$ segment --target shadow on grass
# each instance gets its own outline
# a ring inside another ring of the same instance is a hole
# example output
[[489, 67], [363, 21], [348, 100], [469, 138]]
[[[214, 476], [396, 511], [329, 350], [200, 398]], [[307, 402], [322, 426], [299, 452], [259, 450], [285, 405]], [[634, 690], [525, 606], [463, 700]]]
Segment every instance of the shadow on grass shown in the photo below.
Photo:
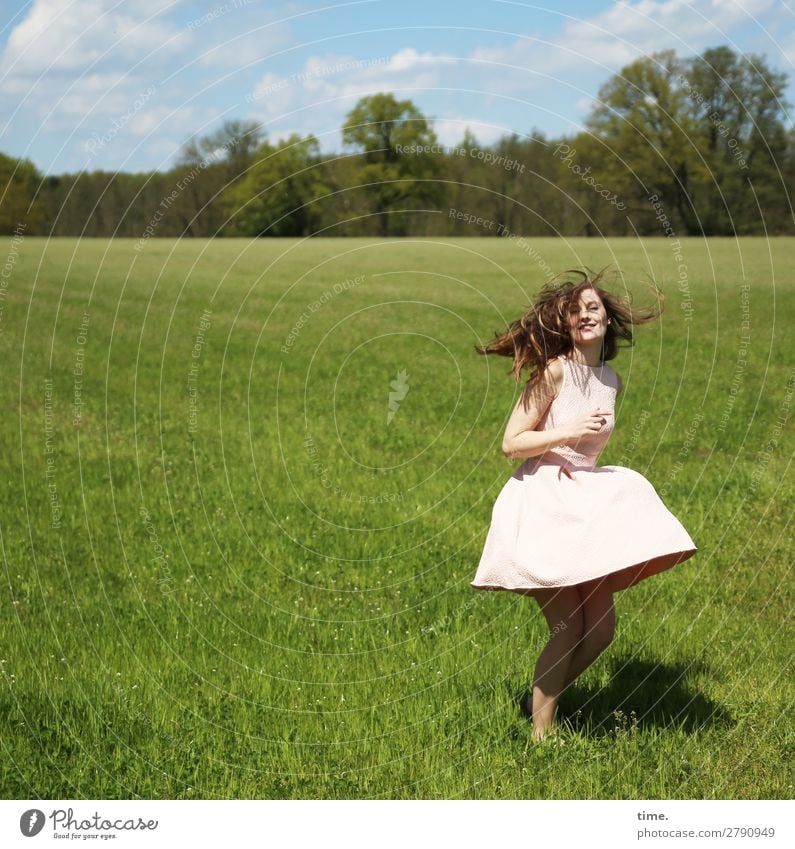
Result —
[[[729, 727], [735, 723], [728, 711], [703, 696], [691, 681], [710, 672], [705, 665], [695, 662], [688, 665], [670, 665], [627, 659], [614, 658], [609, 682], [603, 688], [579, 681], [565, 691], [559, 704], [557, 716], [559, 721], [586, 737], [601, 737], [632, 728], [676, 729], [691, 734], [706, 728]], [[530, 689], [526, 688], [515, 697], [518, 704], [523, 705], [530, 695]]]

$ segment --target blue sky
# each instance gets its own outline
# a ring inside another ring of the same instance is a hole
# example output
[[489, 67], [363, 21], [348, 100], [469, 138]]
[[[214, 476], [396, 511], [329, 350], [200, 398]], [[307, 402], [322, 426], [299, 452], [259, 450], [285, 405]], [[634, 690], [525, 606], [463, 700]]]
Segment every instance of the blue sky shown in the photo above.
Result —
[[[585, 118], [601, 84], [635, 57], [671, 47], [681, 56], [691, 56], [708, 47], [726, 43], [738, 51], [764, 53], [772, 67], [792, 75], [795, 70], [795, 0], [649, 0], [537, 3], [508, 0], [358, 0], [354, 2], [271, 2], [261, 0], [32, 0], [0, 4], [0, 152], [31, 159], [46, 174], [98, 169], [136, 171], [170, 168], [183, 143], [193, 134], [209, 134], [227, 118], [260, 119], [272, 141], [294, 132], [317, 135], [325, 151], [341, 150], [340, 125], [360, 97], [384, 90], [412, 100], [433, 123], [441, 143], [453, 146], [468, 126], [484, 145], [507, 133], [556, 135], [575, 132]], [[788, 92], [795, 102], [795, 85]]]

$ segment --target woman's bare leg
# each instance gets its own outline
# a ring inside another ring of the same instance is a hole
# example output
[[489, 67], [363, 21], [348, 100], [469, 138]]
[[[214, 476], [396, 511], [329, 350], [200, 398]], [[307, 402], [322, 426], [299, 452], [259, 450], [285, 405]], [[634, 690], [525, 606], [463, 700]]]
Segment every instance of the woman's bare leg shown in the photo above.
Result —
[[575, 587], [564, 587], [537, 592], [536, 597], [550, 629], [550, 638], [539, 657], [535, 669], [532, 699], [532, 716], [535, 739], [541, 740], [553, 725], [555, 713], [560, 696], [567, 683], [570, 662], [583, 633], [582, 599]]
[[569, 685], [586, 670], [612, 642], [615, 633], [616, 615], [612, 592], [609, 587], [608, 580], [604, 578], [576, 585], [581, 601], [581, 608], [583, 619], [583, 630], [581, 639], [574, 652], [568, 665], [565, 686]]

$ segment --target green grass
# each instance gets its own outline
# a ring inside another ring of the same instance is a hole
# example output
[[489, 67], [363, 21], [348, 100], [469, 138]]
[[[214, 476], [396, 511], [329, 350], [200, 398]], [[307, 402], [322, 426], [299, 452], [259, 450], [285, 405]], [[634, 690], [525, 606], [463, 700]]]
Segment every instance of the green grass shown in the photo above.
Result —
[[[692, 313], [685, 310], [669, 240], [532, 240], [532, 246], [550, 267], [619, 265], [639, 302], [649, 301], [643, 280], [653, 277], [667, 294], [666, 311], [613, 362], [625, 381], [614, 435], [600, 462], [633, 466], [651, 480], [700, 546], [696, 558], [617, 596], [619, 623], [614, 644], [563, 698], [563, 746], [534, 746], [516, 700], [528, 688], [546, 630], [534, 601], [470, 589], [496, 496], [513, 468], [499, 453], [502, 430], [517, 393], [504, 359], [478, 357], [472, 349], [521, 313], [546, 275], [517, 243], [494, 239], [150, 241], [136, 254], [134, 240], [27, 239], [2, 251], [15, 259], [2, 305], [2, 559], [0, 739], [3, 747], [0, 781], [5, 798], [792, 798], [792, 725], [791, 450], [795, 239], [682, 240]], [[387, 427], [389, 385], [405, 368], [410, 389]], [[83, 362], [81, 419], [74, 426], [75, 366]], [[310, 302], [330, 294], [286, 342]], [[45, 418], [46, 380], [52, 380], [51, 418]], [[739, 287], [750, 283], [746, 315]], [[196, 391], [194, 432], [188, 389]], [[334, 285], [363, 278], [335, 295]]]

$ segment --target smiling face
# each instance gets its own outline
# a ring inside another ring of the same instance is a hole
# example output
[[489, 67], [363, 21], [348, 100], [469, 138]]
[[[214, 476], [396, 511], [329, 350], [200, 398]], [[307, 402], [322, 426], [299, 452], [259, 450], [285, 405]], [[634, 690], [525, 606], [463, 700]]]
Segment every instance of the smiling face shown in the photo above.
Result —
[[578, 299], [571, 303], [569, 314], [569, 327], [573, 343], [578, 347], [597, 345], [601, 345], [607, 329], [607, 311], [598, 293], [592, 289], [585, 289], [580, 294]]

